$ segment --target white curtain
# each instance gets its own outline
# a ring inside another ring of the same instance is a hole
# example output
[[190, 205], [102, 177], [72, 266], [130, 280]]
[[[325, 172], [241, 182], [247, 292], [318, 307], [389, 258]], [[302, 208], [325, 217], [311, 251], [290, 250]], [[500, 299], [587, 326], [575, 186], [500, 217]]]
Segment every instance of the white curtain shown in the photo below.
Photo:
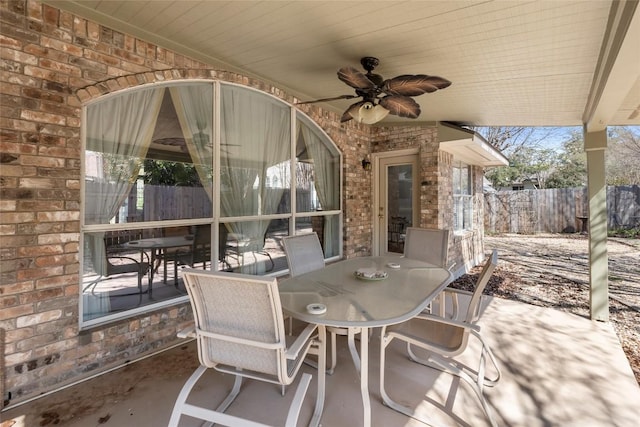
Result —
[[199, 84], [186, 86], [177, 86], [169, 88], [171, 96], [185, 140], [187, 148], [203, 186], [211, 201], [213, 197], [213, 126], [212, 122], [213, 108], [213, 88], [211, 84]]
[[[283, 186], [273, 187], [267, 185], [268, 173], [281, 169], [277, 166], [290, 160], [290, 109], [284, 105], [254, 91], [232, 86], [223, 86], [221, 97], [221, 209], [222, 216], [237, 216], [275, 214], [283, 193]], [[270, 221], [250, 221], [229, 224], [233, 232], [250, 239], [263, 239]]]
[[[310, 156], [313, 161], [314, 173], [314, 185], [323, 210], [334, 210], [339, 208], [339, 193], [337, 182], [339, 175], [336, 170], [336, 158], [324, 144], [322, 139], [315, 134], [310, 128], [300, 121], [298, 121], [298, 128]], [[333, 242], [333, 236], [337, 236], [337, 229], [339, 222], [331, 219], [330, 217], [325, 217], [323, 237], [325, 254], [329, 256], [334, 253]]]
[[[87, 107], [87, 146], [86, 146], [85, 224], [107, 224], [117, 213], [136, 181], [150, 144], [164, 93], [163, 87], [136, 91], [112, 98]], [[102, 265], [94, 265], [96, 272], [101, 273], [106, 270], [106, 261], [104, 251], [103, 233], [86, 234], [90, 250], [94, 251], [94, 259], [102, 260]]]

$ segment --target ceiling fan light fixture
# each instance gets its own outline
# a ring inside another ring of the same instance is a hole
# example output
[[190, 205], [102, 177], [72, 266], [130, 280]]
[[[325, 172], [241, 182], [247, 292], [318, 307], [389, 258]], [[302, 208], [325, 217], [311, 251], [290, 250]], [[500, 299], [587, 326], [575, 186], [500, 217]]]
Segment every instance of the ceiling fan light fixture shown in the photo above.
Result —
[[353, 119], [360, 123], [371, 124], [377, 123], [385, 118], [389, 114], [389, 110], [388, 110], [380, 105], [376, 105], [371, 102], [365, 102], [362, 106], [349, 112], [349, 113]]

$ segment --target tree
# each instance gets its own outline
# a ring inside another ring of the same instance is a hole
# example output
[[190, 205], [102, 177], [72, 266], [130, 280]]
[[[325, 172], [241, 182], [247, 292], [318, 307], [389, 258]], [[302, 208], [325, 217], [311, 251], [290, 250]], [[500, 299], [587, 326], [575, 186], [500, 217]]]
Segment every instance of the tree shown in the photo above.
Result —
[[581, 131], [574, 131], [569, 139], [563, 143], [563, 150], [558, 156], [557, 163], [551, 172], [547, 181], [547, 188], [565, 188], [586, 186], [587, 182], [586, 154], [584, 151], [584, 144]]
[[640, 185], [640, 127], [611, 127], [608, 133], [608, 148], [606, 151], [606, 180], [608, 185]]
[[561, 128], [535, 127], [472, 127], [472, 129], [484, 137], [488, 143], [508, 157], [517, 153], [524, 148], [540, 148], [546, 145], [548, 141], [558, 138], [565, 130]]
[[559, 128], [509, 127], [482, 127], [474, 129], [487, 140], [487, 142], [500, 151], [510, 160], [509, 166], [490, 169], [485, 175], [495, 188], [509, 187], [514, 183], [530, 179], [537, 180], [539, 188], [546, 188], [546, 180], [555, 163], [557, 155], [554, 150], [544, 146], [551, 140], [556, 139], [563, 130]]
[[196, 170], [193, 165], [179, 162], [165, 161], [159, 161], [148, 159], [144, 163], [144, 180], [146, 184], [155, 185], [178, 186], [183, 186], [198, 187], [202, 186]]
[[529, 179], [537, 182], [538, 188], [547, 188], [546, 182], [551, 170], [554, 166], [557, 158], [557, 154], [553, 149], [521, 147], [517, 152], [510, 156], [509, 166], [496, 168], [489, 170], [485, 175], [495, 188], [508, 187], [517, 182], [522, 182]]

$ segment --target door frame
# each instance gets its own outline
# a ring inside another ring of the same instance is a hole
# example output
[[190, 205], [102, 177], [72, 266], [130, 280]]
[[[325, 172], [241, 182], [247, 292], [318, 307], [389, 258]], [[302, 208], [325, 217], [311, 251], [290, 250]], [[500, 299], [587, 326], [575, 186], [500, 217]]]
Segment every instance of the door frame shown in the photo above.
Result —
[[[381, 176], [381, 160], [385, 160], [397, 157], [415, 156], [418, 157], [418, 169], [420, 169], [419, 152], [418, 148], [405, 149], [386, 152], [373, 153], [371, 156], [372, 162], [373, 209], [371, 210], [372, 214], [372, 256], [380, 256], [381, 239], [387, 240], [387, 229], [381, 230], [378, 215], [381, 201], [381, 197], [386, 196], [386, 189], [382, 189], [380, 184]], [[416, 208], [413, 213], [413, 217], [412, 221], [414, 226], [418, 226], [420, 217], [419, 213], [420, 209], [420, 170], [419, 170], [413, 185], [413, 197]], [[384, 213], [384, 221], [385, 227], [388, 222], [388, 208]]]

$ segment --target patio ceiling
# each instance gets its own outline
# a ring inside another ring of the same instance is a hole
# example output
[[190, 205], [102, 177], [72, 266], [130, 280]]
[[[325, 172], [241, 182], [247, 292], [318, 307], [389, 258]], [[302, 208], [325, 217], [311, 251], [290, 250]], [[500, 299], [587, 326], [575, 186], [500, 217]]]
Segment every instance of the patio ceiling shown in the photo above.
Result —
[[[298, 1], [286, 2], [242, 1], [62, 1], [46, 0], [50, 4], [221, 68], [261, 78], [305, 101], [354, 93], [352, 89], [337, 79], [336, 71], [348, 65], [361, 69], [359, 61], [362, 56], [375, 56], [381, 60], [376, 72], [388, 78], [403, 74], [426, 74], [442, 76], [454, 82], [449, 88], [415, 98], [421, 105], [422, 113], [416, 121], [389, 115], [382, 123], [420, 123], [443, 121], [480, 126], [586, 126], [590, 130], [600, 130], [609, 125], [640, 125], [640, 10], [637, 1], [433, 1], [411, 2], [387, 1]], [[340, 100], [322, 104], [325, 108], [342, 113], [354, 100]]]

